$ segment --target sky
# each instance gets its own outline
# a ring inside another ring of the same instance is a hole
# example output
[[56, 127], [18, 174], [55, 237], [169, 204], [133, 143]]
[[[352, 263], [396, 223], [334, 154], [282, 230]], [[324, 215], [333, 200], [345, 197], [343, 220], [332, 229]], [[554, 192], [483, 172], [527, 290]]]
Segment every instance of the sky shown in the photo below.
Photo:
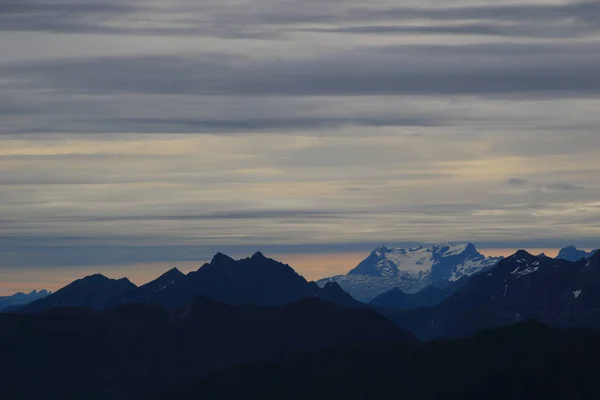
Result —
[[572, 244], [585, 248], [600, 247], [600, 1], [511, 0], [487, 1], [444, 0], [365, 1], [345, 0], [169, 0], [0, 0], [0, 293], [46, 287], [52, 289], [90, 272], [150, 279], [171, 266], [193, 270], [217, 251], [243, 257], [259, 250], [285, 260], [312, 279], [349, 270], [376, 245], [473, 241], [490, 255], [522, 248], [549, 250]]

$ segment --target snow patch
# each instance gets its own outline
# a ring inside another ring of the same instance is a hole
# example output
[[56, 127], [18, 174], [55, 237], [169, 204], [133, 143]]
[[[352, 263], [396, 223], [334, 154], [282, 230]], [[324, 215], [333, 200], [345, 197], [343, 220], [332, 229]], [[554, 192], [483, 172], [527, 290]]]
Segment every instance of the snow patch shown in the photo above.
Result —
[[519, 272], [519, 268], [516, 268], [513, 272], [512, 270], [511, 274], [514, 275], [517, 279], [521, 277], [532, 273], [538, 271], [539, 267], [538, 266], [534, 267], [530, 266], [525, 269], [526, 270], [520, 271]]
[[448, 244], [447, 246], [447, 250], [443, 252], [443, 257], [453, 256], [455, 255], [462, 254], [467, 248], [468, 244], [464, 244], [456, 245]]
[[573, 293], [574, 298], [577, 299], [580, 295], [583, 292], [580, 290], [574, 290]]

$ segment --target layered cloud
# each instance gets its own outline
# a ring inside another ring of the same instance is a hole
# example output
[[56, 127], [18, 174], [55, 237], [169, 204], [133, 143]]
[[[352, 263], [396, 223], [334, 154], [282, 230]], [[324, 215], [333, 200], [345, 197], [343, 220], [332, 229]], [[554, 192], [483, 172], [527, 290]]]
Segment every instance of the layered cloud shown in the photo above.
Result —
[[259, 248], [277, 252], [362, 251], [378, 243], [467, 240], [498, 247], [550, 247], [573, 243], [596, 248], [600, 213], [600, 98], [600, 5], [596, 2], [509, 1], [495, 2], [427, 2], [267, 1], [140, 2], [26, 1], [0, 3], [0, 163], [0, 265], [4, 267], [97, 265], [202, 260], [216, 250], [238, 253]]

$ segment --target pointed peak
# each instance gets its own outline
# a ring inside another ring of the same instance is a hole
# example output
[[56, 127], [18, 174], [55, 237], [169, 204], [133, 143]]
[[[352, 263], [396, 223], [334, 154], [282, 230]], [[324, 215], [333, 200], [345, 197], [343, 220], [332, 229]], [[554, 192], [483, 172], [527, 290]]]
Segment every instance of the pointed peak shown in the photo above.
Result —
[[217, 252], [213, 257], [210, 263], [210, 265], [214, 265], [218, 263], [226, 262], [230, 262], [234, 261], [233, 258], [230, 257], [220, 252]]
[[117, 282], [126, 283], [127, 283], [135, 286], [128, 278], [124, 277], [122, 278], [114, 280]]
[[388, 246], [382, 245], [372, 251], [372, 253], [376, 253], [378, 252], [383, 253], [388, 251], [391, 249]]
[[251, 259], [265, 259], [268, 257], [265, 257], [260, 251], [256, 251], [251, 257]]
[[477, 252], [477, 248], [476, 247], [473, 243], [469, 242], [466, 246], [465, 251], [470, 252]]
[[80, 281], [106, 281], [111, 279], [99, 273], [97, 273], [85, 277], [81, 279], [78, 280]]
[[160, 278], [173, 278], [185, 276], [178, 268], [174, 267], [161, 275]]
[[525, 250], [521, 249], [522, 250], [518, 250], [516, 253], [509, 257], [510, 258], [530, 258], [535, 257], [530, 253]]

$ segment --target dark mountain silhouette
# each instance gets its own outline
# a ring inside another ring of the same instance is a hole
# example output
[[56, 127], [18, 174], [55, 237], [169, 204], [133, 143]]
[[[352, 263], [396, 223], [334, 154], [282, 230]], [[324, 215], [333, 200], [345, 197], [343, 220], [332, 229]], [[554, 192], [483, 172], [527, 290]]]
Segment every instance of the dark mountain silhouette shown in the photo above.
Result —
[[235, 260], [221, 253], [215, 255], [210, 263], [205, 264], [198, 270], [188, 274], [185, 279], [158, 292], [149, 298], [146, 302], [161, 304], [171, 309], [183, 307], [197, 296], [204, 296], [225, 303], [234, 305], [248, 303], [263, 305], [280, 305], [313, 295], [314, 289], [303, 277], [298, 274], [289, 266], [266, 257], [262, 253], [258, 252], [251, 257], [239, 260]]
[[47, 296], [51, 294], [51, 292], [44, 290], [36, 291], [38, 290], [34, 290], [28, 294], [21, 292], [15, 293], [14, 295], [8, 296], [0, 296], [0, 310], [13, 310], [19, 307], [30, 303], [34, 301], [42, 298]]
[[599, 250], [594, 250], [590, 252], [583, 250], [578, 249], [574, 246], [569, 246], [560, 250], [556, 258], [574, 262], [579, 260], [583, 258], [584, 260], [590, 257]]
[[158, 293], [173, 285], [176, 285], [180, 283], [185, 279], [185, 275], [176, 268], [173, 268], [154, 280], [146, 284], [133, 288], [110, 300], [107, 304], [108, 307], [112, 307], [124, 304], [135, 303], [144, 303], [151, 299]]
[[363, 308], [368, 306], [356, 300], [349, 294], [342, 289], [340, 285], [335, 282], [330, 282], [326, 284], [320, 289], [317, 284], [311, 281], [315, 295], [315, 296], [333, 303], [336, 304], [348, 307], [357, 308]]
[[371, 301], [369, 305], [380, 308], [405, 309], [415, 309], [423, 307], [432, 307], [441, 303], [462, 287], [469, 279], [465, 277], [457, 281], [451, 282], [440, 282], [433, 284], [418, 292], [413, 294], [409, 294], [402, 292], [399, 288], [395, 288], [378, 296]]
[[133, 303], [159, 304], [171, 309], [178, 309], [186, 306], [198, 296], [202, 296], [231, 305], [251, 304], [264, 305], [282, 305], [307, 297], [320, 297], [335, 303], [352, 307], [359, 307], [363, 305], [343, 291], [337, 284], [321, 288], [313, 282], [308, 282], [288, 265], [266, 257], [258, 251], [251, 257], [237, 260], [218, 252], [209, 263], [205, 264], [199, 269], [184, 276], [173, 270], [154, 281], [126, 293], [110, 302], [110, 305]]
[[404, 309], [412, 309], [422, 307], [414, 300], [412, 295], [405, 293], [400, 289], [396, 287], [374, 298], [369, 304], [369, 305], [377, 307], [391, 308]]
[[183, 310], [171, 313], [161, 307], [131, 304], [101, 311], [79, 308], [59, 308], [33, 314], [0, 314], [0, 350], [4, 361], [0, 369], [2, 380], [2, 398], [29, 399], [44, 395], [61, 393], [60, 399], [146, 399], [161, 390], [190, 381], [220, 369], [244, 363], [279, 360], [296, 352], [305, 352], [346, 344], [376, 341], [415, 341], [415, 337], [372, 310], [347, 308], [316, 298], [308, 298], [282, 306], [229, 305], [205, 298], [200, 298]]
[[600, 360], [600, 332], [585, 330], [555, 330], [534, 322], [523, 322], [513, 326], [482, 332], [465, 339], [432, 342], [418, 345], [404, 343], [356, 345], [297, 356], [277, 364], [250, 365], [219, 372], [199, 382], [158, 398], [163, 400], [224, 399], [246, 398], [250, 399], [313, 400], [343, 399], [348, 400], [381, 399], [436, 400], [488, 399], [492, 400], [523, 399], [565, 400], [570, 399], [594, 399], [600, 397], [600, 388], [597, 382]]
[[588, 259], [575, 262], [531, 255], [525, 251], [520, 251], [501, 262], [494, 268], [486, 273], [471, 277], [461, 289], [439, 305], [432, 308], [401, 312], [385, 312], [388, 316], [423, 339], [465, 336], [482, 329], [509, 324], [528, 319], [534, 319], [554, 327], [600, 327], [600, 252]]
[[137, 287], [126, 278], [116, 279], [110, 279], [100, 274], [95, 274], [75, 281], [52, 294], [41, 299], [35, 301], [23, 307], [19, 308], [19, 312], [34, 312], [52, 308], [63, 307], [87, 307], [95, 309], [99, 309], [104, 308], [110, 299], [114, 298], [135, 287]]
[[18, 309], [18, 311], [33, 312], [55, 307], [69, 306], [76, 307], [88, 307], [96, 309], [108, 308], [126, 304], [146, 304], [163, 306], [172, 311], [186, 307], [198, 297], [202, 296], [231, 305], [251, 304], [264, 305], [281, 305], [309, 297], [319, 297], [334, 303], [351, 307], [365, 307], [362, 303], [355, 300], [337, 284], [331, 284], [321, 288], [316, 283], [307, 281], [288, 265], [266, 257], [258, 251], [252, 257], [236, 260], [218, 252], [209, 263], [186, 275], [174, 268], [147, 284], [137, 287], [126, 279], [113, 280], [100, 275], [94, 275], [74, 282], [47, 298]]

